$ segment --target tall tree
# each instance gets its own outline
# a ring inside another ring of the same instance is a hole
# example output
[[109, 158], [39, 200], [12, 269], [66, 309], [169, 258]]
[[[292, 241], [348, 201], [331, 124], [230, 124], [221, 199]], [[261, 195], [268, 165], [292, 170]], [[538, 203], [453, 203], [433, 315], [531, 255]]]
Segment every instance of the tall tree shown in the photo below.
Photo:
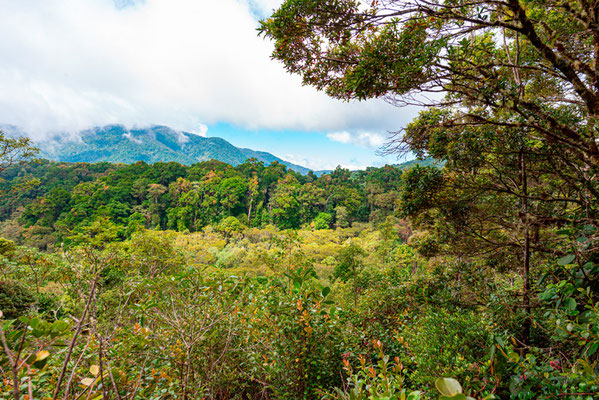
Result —
[[[355, 0], [288, 0], [269, 18], [261, 22], [261, 32], [275, 42], [274, 58], [283, 62], [289, 71], [303, 76], [304, 83], [326, 91], [331, 96], [345, 100], [383, 97], [395, 104], [417, 104], [433, 106], [449, 112], [442, 122], [448, 126], [474, 126], [487, 125], [520, 129], [531, 137], [563, 145], [565, 150], [596, 168], [599, 164], [598, 130], [599, 110], [599, 9], [597, 1], [553, 0], [435, 0], [431, 1], [411, 0], [372, 1], [365, 4]], [[389, 150], [398, 150], [396, 141]]]
[[[524, 309], [529, 310], [531, 259], [556, 247], [551, 229], [566, 224], [598, 226], [599, 119], [599, 0], [393, 0], [360, 2], [356, 0], [288, 0], [269, 18], [261, 22], [261, 33], [274, 40], [273, 58], [282, 61], [288, 71], [302, 75], [304, 82], [342, 100], [382, 97], [396, 105], [416, 104], [429, 107], [410, 126], [397, 132], [386, 148], [388, 153], [414, 151], [420, 156], [433, 156], [446, 162], [443, 173], [431, 170], [408, 172], [401, 200], [402, 211], [428, 225], [444, 251], [470, 256], [483, 255], [486, 261], [500, 260], [502, 266], [519, 267], [523, 280], [522, 296]], [[527, 339], [530, 319], [526, 318], [523, 337]]]

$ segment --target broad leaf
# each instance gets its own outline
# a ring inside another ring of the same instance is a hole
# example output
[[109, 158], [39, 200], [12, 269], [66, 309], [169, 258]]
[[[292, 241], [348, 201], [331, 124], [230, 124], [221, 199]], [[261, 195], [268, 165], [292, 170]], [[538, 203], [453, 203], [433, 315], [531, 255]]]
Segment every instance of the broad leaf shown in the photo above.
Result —
[[443, 395], [451, 398], [451, 397], [462, 393], [462, 388], [459, 382], [452, 378], [440, 378], [436, 380], [435, 385], [439, 392]]

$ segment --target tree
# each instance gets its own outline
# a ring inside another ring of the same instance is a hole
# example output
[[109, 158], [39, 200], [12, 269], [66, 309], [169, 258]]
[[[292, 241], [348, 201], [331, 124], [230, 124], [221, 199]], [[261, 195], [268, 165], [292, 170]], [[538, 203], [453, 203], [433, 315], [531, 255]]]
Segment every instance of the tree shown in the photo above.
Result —
[[313, 222], [314, 229], [318, 230], [329, 229], [333, 218], [331, 214], [325, 213], [319, 213]]
[[148, 188], [147, 190], [149, 195], [154, 198], [154, 203], [157, 204], [159, 199], [161, 195], [167, 192], [167, 188], [165, 186], [158, 184], [149, 184]]
[[37, 154], [38, 150], [37, 148], [33, 146], [32, 142], [29, 138], [23, 137], [14, 138], [8, 137], [0, 130], [0, 173], [10, 166], [26, 160], [30, 159]]
[[247, 213], [247, 223], [251, 226], [252, 209], [255, 201], [255, 199], [259, 192], [259, 184], [258, 179], [256, 175], [254, 175], [248, 180], [246, 197]]
[[226, 239], [228, 241], [233, 234], [238, 231], [242, 230], [242, 226], [239, 220], [235, 217], [229, 216], [220, 221], [220, 222], [216, 227], [218, 231], [222, 232]]
[[336, 226], [342, 228], [347, 228], [350, 224], [349, 219], [349, 215], [347, 209], [343, 206], [337, 206], [334, 210], [335, 212]]
[[[420, 237], [420, 254], [429, 255], [439, 252], [518, 272], [522, 278], [522, 308], [528, 313], [533, 278], [541, 269], [531, 270], [531, 266], [542, 265], [543, 260], [555, 252], [562, 240], [554, 232], [556, 227], [586, 222], [597, 223], [597, 204], [587, 189], [596, 190], [595, 185], [584, 178], [584, 163], [571, 159], [561, 146], [528, 138], [519, 130], [508, 128], [471, 127], [459, 129], [435, 129], [424, 142], [411, 133], [421, 121], [417, 120], [406, 129], [408, 138], [418, 149], [421, 145], [428, 153], [447, 161], [442, 172], [432, 167], [411, 169], [403, 177], [404, 187], [401, 196], [401, 214], [412, 218], [418, 228], [431, 234]], [[522, 339], [528, 341], [530, 321], [525, 318]]]
[[[433, 106], [446, 112], [439, 122], [448, 127], [485, 125], [517, 128], [530, 137], [563, 145], [565, 150], [595, 168], [599, 166], [598, 129], [599, 109], [599, 28], [596, 1], [552, 0], [480, 0], [429, 1], [411, 0], [374, 1], [363, 4], [355, 0], [288, 0], [269, 18], [261, 22], [260, 33], [274, 40], [275, 48], [272, 57], [283, 62], [288, 71], [302, 75], [304, 83], [325, 91], [333, 97], [346, 100], [384, 97], [395, 105], [414, 104]], [[388, 150], [406, 150], [401, 141], [393, 141]]]
[[300, 224], [300, 219], [299, 215], [300, 209], [300, 204], [297, 199], [298, 190], [299, 184], [293, 176], [287, 175], [285, 178], [279, 181], [271, 197], [270, 197], [268, 205], [270, 214], [273, 221], [276, 225], [283, 229], [290, 229], [299, 228]]
[[358, 275], [364, 267], [364, 264], [362, 259], [367, 253], [358, 245], [354, 243], [351, 243], [345, 246], [340, 252], [338, 257], [339, 261], [333, 272], [333, 278], [335, 279], [340, 278], [344, 283], [351, 279], [353, 284], [354, 304], [357, 308], [358, 296]]
[[230, 212], [241, 205], [241, 200], [248, 190], [248, 186], [245, 180], [242, 177], [237, 176], [229, 178], [226, 178], [221, 181], [218, 187], [218, 191], [220, 203], [228, 212]]

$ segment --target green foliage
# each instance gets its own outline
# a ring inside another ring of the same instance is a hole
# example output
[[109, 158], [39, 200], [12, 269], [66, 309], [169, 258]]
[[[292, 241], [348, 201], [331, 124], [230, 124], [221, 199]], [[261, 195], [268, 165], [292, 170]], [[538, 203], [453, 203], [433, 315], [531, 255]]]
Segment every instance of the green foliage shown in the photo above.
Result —
[[0, 172], [4, 171], [7, 168], [14, 164], [18, 164], [22, 162], [30, 159], [36, 155], [39, 150], [35, 147], [30, 139], [26, 137], [14, 137], [6, 136], [4, 132], [0, 131]]
[[[458, 381], [452, 378], [440, 378], [435, 381], [435, 385], [440, 394], [439, 400], [474, 400], [472, 397], [464, 395], [462, 392], [463, 389]], [[493, 398], [493, 396], [488, 396], [484, 399]]]
[[0, 309], [6, 319], [14, 319], [25, 314], [27, 310], [33, 306], [35, 302], [34, 294], [20, 282], [12, 280], [4, 280], [0, 280]]
[[6, 257], [11, 255], [15, 251], [16, 247], [14, 241], [9, 240], [2, 238], [0, 238], [0, 256], [4, 256]]
[[408, 391], [406, 388], [406, 370], [397, 357], [392, 362], [388, 355], [384, 354], [381, 342], [377, 340], [373, 340], [373, 347], [379, 351], [375, 356], [378, 360], [376, 362], [368, 363], [366, 357], [362, 355], [359, 358], [359, 365], [355, 371], [348, 359], [344, 358], [343, 362], [345, 371], [347, 375], [347, 385], [343, 390], [339, 388], [335, 388], [335, 392], [324, 398], [345, 399], [349, 400], [384, 399], [413, 400], [421, 400], [421, 391]]
[[[140, 229], [145, 228], [197, 232], [209, 225], [219, 226], [220, 222], [234, 217], [247, 226], [261, 227], [271, 223], [282, 229], [294, 229], [313, 223], [318, 230], [332, 227], [332, 216], [337, 227], [346, 228], [357, 222], [384, 219], [395, 211], [398, 185], [389, 181], [402, 175], [400, 167], [387, 166], [380, 170], [372, 168], [352, 175], [348, 170], [339, 169], [318, 177], [302, 176], [277, 163], [266, 166], [254, 159], [234, 167], [217, 161], [201, 162], [188, 167], [174, 163], [158, 163], [151, 165], [141, 162], [130, 165], [118, 164], [70, 164], [45, 162], [10, 167], [1, 173], [4, 178], [0, 185], [0, 234], [18, 243], [50, 250], [69, 240], [81, 241], [99, 225], [112, 224], [113, 232], [121, 239], [127, 238]], [[22, 183], [38, 179], [40, 184], [25, 188]], [[385, 194], [386, 190], [393, 190], [392, 194]]]
[[418, 387], [424, 387], [428, 385], [440, 376], [452, 376], [471, 385], [470, 378], [471, 371], [475, 370], [483, 375], [487, 372], [488, 366], [484, 361], [488, 346], [489, 324], [474, 311], [466, 310], [421, 309], [418, 315], [407, 317], [404, 326], [400, 331], [400, 341], [405, 347], [405, 355], [400, 356], [401, 361], [412, 371], [410, 377], [412, 382]]
[[4, 323], [0, 328], [0, 337], [5, 350], [2, 356], [1, 363], [12, 371], [12, 390], [8, 391], [7, 381], [0, 385], [0, 393], [3, 398], [21, 398], [21, 393], [41, 397], [48, 394], [47, 388], [50, 380], [53, 360], [59, 350], [62, 340], [68, 335], [70, 327], [69, 323], [62, 321], [49, 322], [34, 316], [21, 316], [16, 320], [12, 320]]
[[120, 228], [110, 221], [109, 217], [99, 217], [86, 226], [82, 227], [81, 231], [69, 238], [73, 243], [89, 245], [90, 247], [101, 248], [118, 239], [120, 235]]
[[364, 250], [356, 244], [351, 243], [343, 248], [337, 257], [338, 262], [335, 268], [333, 275], [334, 278], [338, 278], [345, 282], [351, 279], [356, 279], [356, 277], [364, 267], [362, 259], [366, 254]]
[[217, 229], [225, 234], [225, 236], [230, 236], [234, 233], [240, 231], [242, 226], [238, 219], [232, 216], [231, 216], [224, 219], [218, 224]]
[[313, 222], [314, 226], [314, 229], [320, 230], [325, 229], [329, 229], [333, 218], [331, 214], [325, 213], [319, 213]]
[[433, 167], [422, 167], [418, 165], [408, 170], [402, 177], [403, 189], [400, 201], [400, 208], [402, 216], [413, 216], [418, 212], [431, 206], [433, 199], [433, 195], [439, 190], [439, 186], [443, 184], [443, 176], [440, 169]]
[[338, 310], [328, 298], [330, 290], [326, 287], [322, 288], [313, 280], [310, 270], [290, 271], [288, 281], [276, 279], [262, 281], [257, 300], [252, 306], [253, 311], [248, 322], [249, 333], [258, 347], [258, 351], [251, 353], [250, 359], [256, 363], [253, 372], [260, 379], [270, 382], [269, 387], [277, 398], [315, 398], [318, 392], [322, 389], [338, 383], [342, 337], [340, 316]]
[[[6, 341], [0, 352], [0, 392], [2, 397], [67, 398], [99, 397], [164, 399], [177, 398], [262, 398], [435, 399], [495, 398], [534, 399], [569, 398], [585, 400], [598, 396], [599, 318], [599, 266], [595, 167], [586, 159], [572, 156], [562, 144], [547, 143], [512, 126], [494, 129], [478, 124], [451, 125], [456, 113], [435, 109], [426, 111], [406, 129], [406, 139], [417, 153], [442, 159], [441, 165], [417, 165], [405, 170], [390, 166], [352, 173], [342, 167], [321, 176], [301, 176], [276, 163], [267, 166], [254, 160], [235, 167], [213, 160], [186, 167], [173, 163], [110, 165], [27, 163], [4, 169], [0, 205], [0, 233], [8, 238], [0, 240], [0, 307], [8, 321], [1, 327]], [[364, 38], [364, 46], [377, 44], [403, 55], [407, 44], [424, 45], [419, 25], [413, 39], [392, 28]], [[377, 64], [377, 49], [371, 47], [363, 65], [348, 73], [346, 83], [362, 97], [373, 84], [363, 73], [381, 67], [380, 73], [390, 74], [389, 65]], [[493, 37], [474, 35], [472, 44], [495, 52]], [[319, 11], [323, 3], [298, 1], [290, 6]], [[325, 3], [341, 12], [350, 2]], [[21, 183], [38, 178], [39, 184], [26, 187]], [[409, 75], [423, 69], [417, 63]]]
[[343, 206], [338, 206], [334, 209], [335, 213], [336, 225], [339, 227], [344, 228], [348, 227], [350, 223], [347, 208]]
[[[412, 377], [422, 384], [431, 381], [426, 369], [446, 365], [463, 378], [464, 385], [475, 389], [480, 397], [495, 393], [506, 398], [593, 398], [597, 396], [595, 311], [598, 285], [596, 270], [599, 216], [597, 175], [599, 164], [596, 122], [599, 112], [599, 94], [595, 88], [598, 38], [587, 36], [595, 6], [575, 1], [442, 2], [400, 1], [378, 2], [289, 0], [261, 23], [260, 32], [274, 41], [273, 58], [282, 62], [288, 71], [301, 75], [304, 82], [343, 100], [384, 97], [399, 105], [443, 91], [444, 97], [432, 96], [430, 104], [385, 150], [389, 152], [409, 152], [441, 160], [442, 169], [416, 166], [401, 176], [401, 189], [378, 193], [368, 187], [372, 199], [399, 206], [392, 211], [409, 220], [416, 233], [408, 241], [427, 262], [423, 265], [439, 278], [418, 273], [418, 266], [389, 276], [371, 271], [370, 282], [383, 278], [388, 289], [364, 294], [365, 310], [376, 310], [375, 316], [361, 320], [386, 339], [394, 327], [394, 306], [407, 310], [407, 318], [424, 321], [414, 336], [415, 359], [438, 347], [446, 319], [467, 332], [470, 339], [485, 339], [480, 348], [491, 350], [491, 366], [480, 353], [464, 357], [477, 365], [454, 365], [445, 354], [435, 353], [435, 364], [427, 364], [424, 356]], [[467, 398], [460, 390], [451, 388], [443, 381], [443, 397]], [[464, 345], [444, 337], [443, 344], [460, 354]], [[487, 340], [492, 335], [505, 358], [494, 358], [496, 348]], [[371, 209], [370, 218], [376, 222], [383, 222]], [[409, 273], [420, 278], [405, 281]], [[507, 339], [514, 351], [505, 350]], [[476, 375], [492, 374], [488, 379]]]
[[[521, 357], [514, 336], [518, 334], [522, 313], [513, 311], [509, 283], [515, 275], [448, 258], [437, 264], [421, 259], [410, 246], [397, 239], [398, 220], [388, 219], [378, 231], [366, 225], [343, 229], [286, 231], [240, 227], [234, 236], [210, 227], [199, 233], [156, 232], [141, 229], [123, 241], [116, 240], [96, 246], [84, 241], [79, 247], [66, 248], [63, 256], [56, 258], [18, 247], [3, 263], [3, 273], [19, 280], [21, 287], [34, 289], [23, 312], [40, 312], [49, 321], [69, 316], [71, 327], [45, 347], [51, 354], [44, 369], [32, 375], [31, 387], [40, 397], [51, 396], [54, 387], [43, 382], [56, 382], [79, 320], [85, 321], [91, 332], [77, 337], [71, 359], [87, 360], [73, 369], [78, 377], [70, 392], [113, 390], [110, 372], [121, 396], [135, 392], [144, 398], [183, 397], [269, 396], [279, 398], [435, 398], [434, 382], [440, 377], [452, 377], [464, 385], [463, 391], [450, 391], [453, 380], [439, 388], [442, 398], [491, 398], [492, 393], [502, 397], [547, 398], [560, 393], [594, 389], [597, 331], [596, 302], [581, 269], [579, 282], [569, 280], [567, 273], [579, 268], [575, 258], [589, 255], [582, 245], [574, 258], [566, 254], [554, 262], [553, 277], [562, 275], [565, 282], [551, 281], [541, 296], [547, 303], [535, 316], [538, 325], [553, 332], [548, 336], [533, 329], [535, 344]], [[545, 354], [539, 345], [547, 341], [562, 349], [563, 355]], [[38, 342], [26, 340], [24, 355], [39, 352]], [[337, 269], [338, 279], [329, 287], [325, 279]], [[81, 319], [91, 293], [94, 307]], [[594, 270], [594, 263], [585, 267], [586, 276]], [[1, 389], [10, 394], [12, 386], [7, 382]], [[22, 328], [17, 325], [5, 328], [12, 333]], [[66, 390], [66, 378], [61, 385], [60, 394]], [[98, 344], [103, 343], [100, 363]]]

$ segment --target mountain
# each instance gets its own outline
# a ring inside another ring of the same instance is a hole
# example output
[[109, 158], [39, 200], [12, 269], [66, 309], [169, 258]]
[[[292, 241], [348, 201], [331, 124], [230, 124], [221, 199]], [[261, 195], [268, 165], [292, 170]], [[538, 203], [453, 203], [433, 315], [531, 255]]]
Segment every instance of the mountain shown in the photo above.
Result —
[[62, 162], [86, 162], [93, 163], [103, 161], [115, 163], [134, 163], [138, 161], [144, 161], [149, 163], [173, 161], [188, 165], [203, 161], [214, 159], [236, 166], [251, 158], [261, 161], [268, 165], [275, 161], [303, 174], [307, 174], [310, 169], [285, 161], [269, 153], [245, 148], [238, 148], [223, 139], [215, 137], [204, 137], [185, 132], [179, 132], [165, 126], [154, 126], [142, 129], [128, 129], [121, 125], [110, 125], [86, 130], [81, 132], [75, 137], [55, 136], [35, 144], [41, 149], [40, 157]]

